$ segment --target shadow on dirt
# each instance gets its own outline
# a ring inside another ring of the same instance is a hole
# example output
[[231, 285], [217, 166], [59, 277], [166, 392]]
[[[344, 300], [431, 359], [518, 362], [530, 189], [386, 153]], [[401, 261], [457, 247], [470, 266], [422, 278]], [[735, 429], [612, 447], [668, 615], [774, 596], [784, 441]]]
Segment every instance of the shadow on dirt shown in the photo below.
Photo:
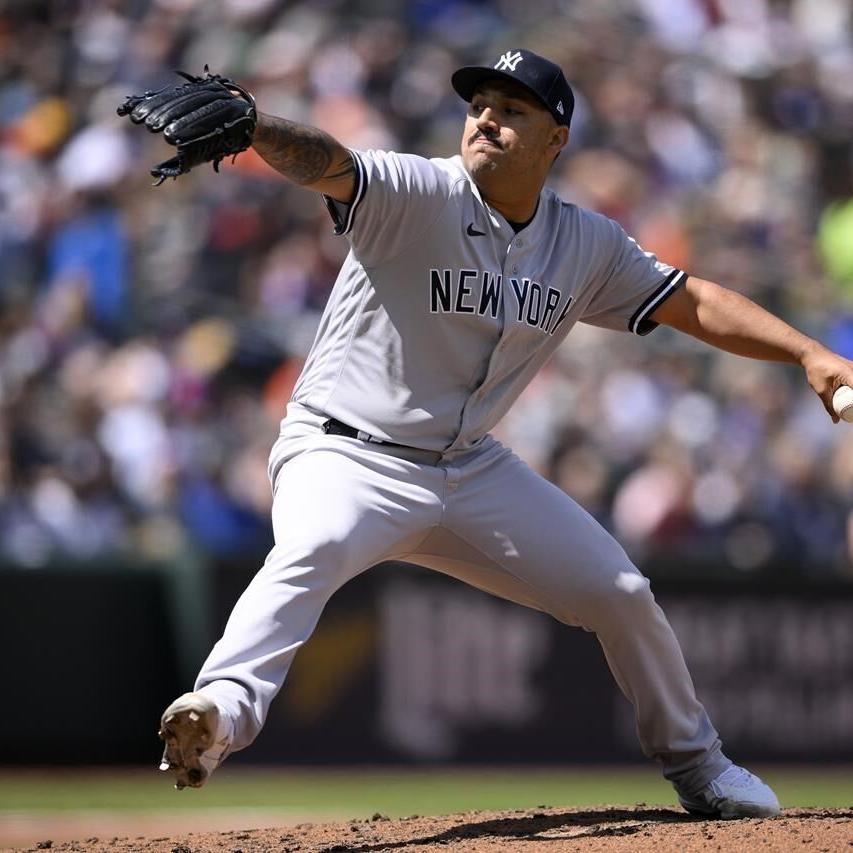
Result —
[[816, 808], [806, 808], [784, 809], [783, 810], [780, 820], [787, 818], [852, 821], [853, 819], [853, 808], [849, 809], [844, 809], [834, 808], [830, 809]]
[[704, 820], [681, 811], [639, 808], [630, 810], [612, 809], [567, 812], [562, 814], [528, 813], [522, 816], [510, 817], [465, 823], [432, 835], [390, 842], [339, 844], [326, 848], [325, 853], [362, 853], [431, 844], [443, 844], [486, 837], [524, 840], [561, 841], [569, 837], [575, 839], [630, 835], [641, 832], [651, 824], [672, 823], [692, 823]]

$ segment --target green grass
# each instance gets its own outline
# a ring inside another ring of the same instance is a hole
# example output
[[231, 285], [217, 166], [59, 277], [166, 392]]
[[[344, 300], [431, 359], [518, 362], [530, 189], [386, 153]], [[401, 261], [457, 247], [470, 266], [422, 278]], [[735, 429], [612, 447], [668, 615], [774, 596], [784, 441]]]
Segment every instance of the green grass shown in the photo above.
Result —
[[[675, 804], [674, 791], [650, 768], [567, 768], [547, 771], [539, 768], [434, 770], [309, 770], [289, 768], [262, 771], [243, 768], [223, 768], [205, 789], [175, 792], [166, 775], [147, 770], [0, 770], [0, 822], [4, 812], [119, 811], [158, 811], [251, 808], [293, 813], [366, 817], [378, 811], [391, 816], [446, 813], [479, 809], [514, 809], [540, 805], [571, 806], [636, 803]], [[762, 775], [772, 784], [785, 806], [849, 806], [853, 803], [853, 770], [849, 768], [816, 769], [812, 768], [767, 768]]]

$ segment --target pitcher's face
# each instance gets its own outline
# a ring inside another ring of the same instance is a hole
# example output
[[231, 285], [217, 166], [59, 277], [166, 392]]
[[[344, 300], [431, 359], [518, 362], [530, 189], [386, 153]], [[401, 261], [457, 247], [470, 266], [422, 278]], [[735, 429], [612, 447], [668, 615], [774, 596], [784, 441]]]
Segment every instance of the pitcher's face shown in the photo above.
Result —
[[489, 181], [503, 174], [509, 182], [524, 176], [546, 174], [557, 154], [566, 143], [568, 136], [567, 128], [557, 124], [549, 111], [523, 87], [508, 81], [497, 79], [486, 82], [477, 87], [470, 103], [461, 141], [461, 153], [467, 169], [474, 178], [490, 176]]

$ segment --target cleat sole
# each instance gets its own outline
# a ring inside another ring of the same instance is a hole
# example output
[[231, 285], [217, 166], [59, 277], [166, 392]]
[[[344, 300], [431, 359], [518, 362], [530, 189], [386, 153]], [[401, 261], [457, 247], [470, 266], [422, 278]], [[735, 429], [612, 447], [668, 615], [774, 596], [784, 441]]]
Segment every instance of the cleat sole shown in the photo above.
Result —
[[201, 756], [213, 743], [218, 722], [218, 711], [212, 703], [207, 708], [199, 707], [199, 698], [191, 696], [177, 699], [163, 717], [158, 735], [165, 744], [163, 755], [159, 766], [160, 770], [171, 770], [176, 776], [175, 786], [178, 791], [188, 787], [200, 788], [206, 780], [208, 773], [201, 763]]

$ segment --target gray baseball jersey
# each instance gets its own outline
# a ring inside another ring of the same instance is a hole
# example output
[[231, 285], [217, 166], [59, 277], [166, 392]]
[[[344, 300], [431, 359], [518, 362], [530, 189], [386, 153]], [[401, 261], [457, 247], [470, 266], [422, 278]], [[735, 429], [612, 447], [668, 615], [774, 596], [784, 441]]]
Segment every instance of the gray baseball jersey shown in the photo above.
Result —
[[644, 334], [656, 326], [647, 318], [687, 277], [643, 250], [613, 220], [562, 201], [551, 189], [543, 189], [534, 219], [517, 234], [507, 220], [484, 202], [460, 156], [436, 160], [384, 151], [353, 152], [358, 181], [353, 202], [345, 206], [326, 198], [338, 234], [346, 234], [352, 247], [337, 279], [303, 371], [294, 392], [294, 400], [383, 440], [446, 453], [472, 448], [495, 425], [576, 322]]

